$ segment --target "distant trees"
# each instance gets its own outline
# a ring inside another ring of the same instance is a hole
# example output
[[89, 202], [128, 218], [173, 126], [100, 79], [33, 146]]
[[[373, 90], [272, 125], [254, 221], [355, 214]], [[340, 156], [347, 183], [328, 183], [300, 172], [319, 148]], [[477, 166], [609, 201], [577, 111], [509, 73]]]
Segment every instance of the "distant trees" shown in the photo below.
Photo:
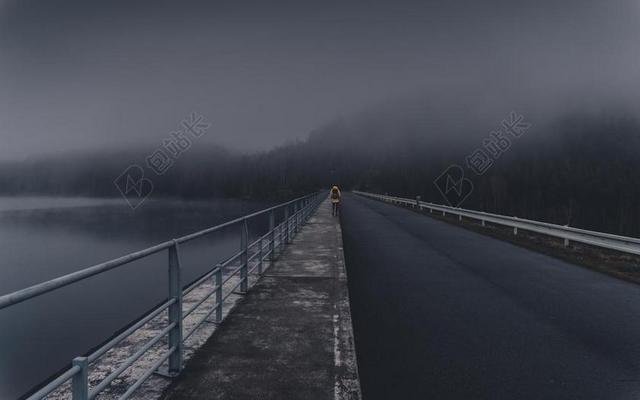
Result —
[[[413, 197], [420, 194], [423, 200], [441, 203], [445, 202], [432, 181], [452, 163], [464, 164], [466, 154], [477, 145], [477, 138], [447, 139], [445, 133], [435, 135], [428, 124], [380, 122], [374, 118], [355, 123], [339, 121], [311, 134], [308, 140], [253, 154], [235, 154], [218, 147], [199, 146], [191, 149], [163, 176], [155, 176], [149, 172], [154, 184], [154, 196], [197, 197], [244, 197], [280, 199], [337, 184], [346, 189], [358, 189]], [[473, 176], [474, 191], [461, 206], [469, 208], [640, 237], [640, 124], [633, 119], [622, 117], [573, 115], [556, 122], [524, 138], [513, 146], [483, 176]], [[134, 150], [106, 153], [90, 153], [51, 157], [17, 163], [0, 163], [0, 192], [4, 194], [38, 194], [104, 196], [118, 196], [113, 180], [131, 163], [144, 164], [144, 150]]]

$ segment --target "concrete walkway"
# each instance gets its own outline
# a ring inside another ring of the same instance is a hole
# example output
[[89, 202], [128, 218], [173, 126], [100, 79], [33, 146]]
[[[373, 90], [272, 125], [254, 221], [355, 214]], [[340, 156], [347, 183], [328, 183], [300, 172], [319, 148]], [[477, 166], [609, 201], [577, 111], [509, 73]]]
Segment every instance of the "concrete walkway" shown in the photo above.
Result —
[[222, 324], [218, 330], [188, 363], [184, 372], [170, 386], [162, 398], [169, 399], [360, 399], [360, 391], [355, 356], [342, 244], [342, 235], [338, 218], [332, 217], [329, 203], [325, 201], [264, 276], [249, 292], [246, 297]]

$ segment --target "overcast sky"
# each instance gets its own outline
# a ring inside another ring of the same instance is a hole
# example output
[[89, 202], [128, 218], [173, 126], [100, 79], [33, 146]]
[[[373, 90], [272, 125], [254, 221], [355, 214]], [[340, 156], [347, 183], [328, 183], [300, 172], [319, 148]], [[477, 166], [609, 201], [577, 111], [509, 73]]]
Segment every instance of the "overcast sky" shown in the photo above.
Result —
[[154, 148], [190, 111], [197, 111], [213, 123], [206, 140], [241, 150], [263, 149], [304, 136], [314, 129], [339, 116], [348, 115], [373, 104], [425, 93], [456, 98], [478, 98], [477, 107], [483, 107], [484, 99], [534, 99], [541, 102], [580, 92], [586, 97], [602, 91], [623, 96], [637, 92], [640, 75], [640, 0], [509, 0], [348, 2], [306, 1], [232, 1], [0, 0], [0, 159], [19, 159], [41, 153], [143, 144]]

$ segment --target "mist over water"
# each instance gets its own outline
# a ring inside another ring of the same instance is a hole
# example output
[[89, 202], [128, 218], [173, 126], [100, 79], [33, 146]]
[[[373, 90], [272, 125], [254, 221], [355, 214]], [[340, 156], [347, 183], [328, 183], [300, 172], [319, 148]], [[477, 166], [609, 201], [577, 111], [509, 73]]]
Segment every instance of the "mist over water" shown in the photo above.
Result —
[[[640, 146], [640, 51], [640, 6], [636, 0], [446, 1], [261, 2], [203, 1], [0, 0], [0, 196], [0, 270], [0, 295], [212, 225], [271, 203], [334, 185], [446, 203], [434, 181], [453, 164], [462, 167], [475, 186], [460, 206], [624, 235], [640, 236], [640, 157], [636, 154]], [[0, 312], [0, 343], [16, 343], [0, 349], [0, 399], [16, 397], [141, 314], [165, 295], [165, 257], [159, 256]], [[532, 126], [482, 174], [473, 175], [466, 160], [515, 112]], [[155, 174], [146, 161], [195, 112], [212, 125], [167, 171]], [[217, 236], [215, 243], [196, 244], [185, 254], [191, 279], [210, 267], [210, 260], [237, 248], [237, 234]], [[140, 208], [131, 211], [114, 181], [132, 166], [140, 166], [154, 187]], [[22, 360], [41, 358], [47, 362], [26, 365]]]

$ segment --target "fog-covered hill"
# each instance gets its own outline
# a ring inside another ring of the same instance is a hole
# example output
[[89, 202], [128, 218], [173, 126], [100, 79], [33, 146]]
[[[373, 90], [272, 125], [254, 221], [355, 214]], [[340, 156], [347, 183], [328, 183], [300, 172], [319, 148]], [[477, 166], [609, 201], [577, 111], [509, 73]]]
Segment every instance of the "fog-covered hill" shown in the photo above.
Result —
[[559, 118], [546, 119], [527, 117], [532, 126], [523, 136], [511, 141], [511, 146], [501, 154], [483, 174], [475, 174], [465, 160], [502, 126], [499, 118], [456, 119], [451, 115], [432, 117], [408, 106], [392, 109], [369, 110], [355, 117], [337, 120], [311, 133], [307, 140], [288, 144], [261, 153], [241, 154], [227, 151], [219, 147], [195, 145], [183, 153], [163, 175], [157, 175], [144, 161], [155, 149], [131, 149], [55, 155], [0, 165], [0, 189], [3, 194], [34, 194], [120, 196], [114, 181], [131, 163], [144, 167], [146, 177], [153, 181], [153, 196], [192, 197], [248, 197], [278, 199], [337, 184], [347, 189], [353, 188], [409, 196], [421, 195], [424, 200], [442, 203], [452, 199], [444, 198], [434, 181], [452, 164], [461, 166], [474, 188], [460, 206], [581, 227], [640, 236], [640, 190], [637, 185], [640, 180], [640, 123], [625, 113], [571, 113]]

